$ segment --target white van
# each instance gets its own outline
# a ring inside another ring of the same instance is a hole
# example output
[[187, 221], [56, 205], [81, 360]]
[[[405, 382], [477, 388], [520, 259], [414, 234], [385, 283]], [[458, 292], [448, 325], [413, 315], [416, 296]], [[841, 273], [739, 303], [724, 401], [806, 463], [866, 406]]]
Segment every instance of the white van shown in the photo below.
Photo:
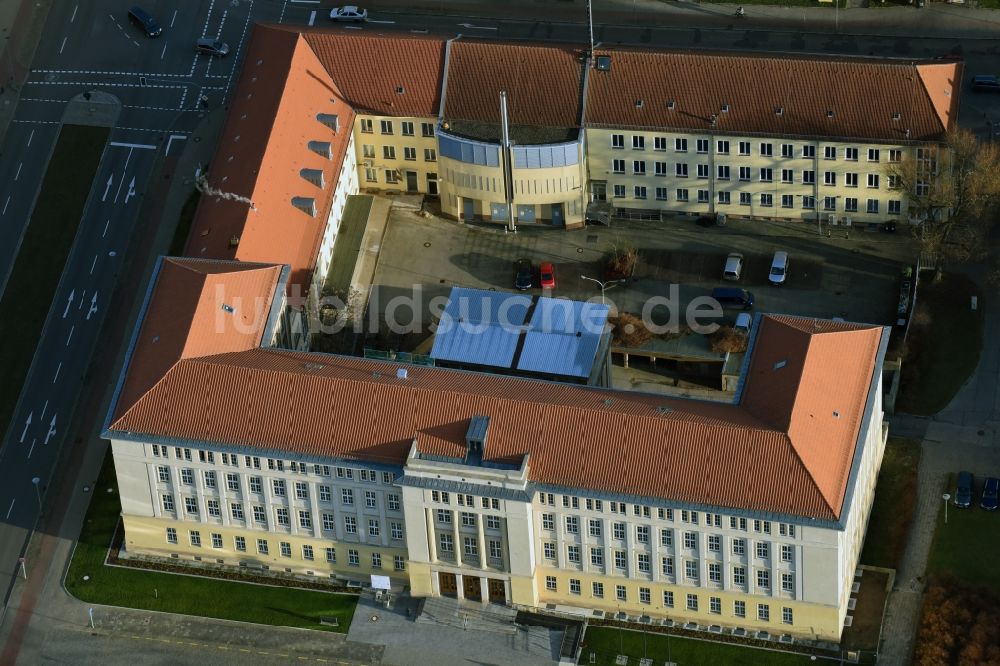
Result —
[[768, 277], [770, 284], [777, 286], [783, 284], [786, 280], [788, 269], [788, 257], [787, 252], [781, 251], [776, 251], [773, 257]]
[[743, 254], [733, 252], [728, 255], [725, 264], [723, 278], [726, 280], [737, 281], [741, 278], [743, 263]]

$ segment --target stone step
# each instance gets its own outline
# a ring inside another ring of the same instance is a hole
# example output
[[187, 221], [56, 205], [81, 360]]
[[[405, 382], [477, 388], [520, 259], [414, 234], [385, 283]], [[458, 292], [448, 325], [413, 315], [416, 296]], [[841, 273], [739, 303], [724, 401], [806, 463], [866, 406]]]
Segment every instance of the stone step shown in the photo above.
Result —
[[495, 633], [514, 634], [517, 630], [514, 620], [516, 612], [504, 606], [463, 601], [444, 597], [430, 597], [425, 599], [422, 610], [415, 622], [427, 624], [435, 624], [476, 631], [490, 631]]

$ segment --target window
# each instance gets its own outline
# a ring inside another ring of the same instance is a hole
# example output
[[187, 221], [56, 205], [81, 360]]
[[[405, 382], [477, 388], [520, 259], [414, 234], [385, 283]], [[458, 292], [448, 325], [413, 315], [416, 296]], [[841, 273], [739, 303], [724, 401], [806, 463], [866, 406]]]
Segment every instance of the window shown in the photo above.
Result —
[[824, 158], [827, 160], [836, 160], [836, 156], [837, 150], [835, 146], [824, 146]]
[[696, 581], [698, 580], [698, 562], [695, 560], [685, 560], [685, 578], [689, 580]]
[[262, 524], [266, 524], [266, 516], [264, 507], [256, 505], [252, 507], [252, 511], [254, 516], [254, 522]]
[[717, 180], [730, 180], [730, 167], [727, 165], [717, 165]]
[[277, 524], [282, 527], [286, 527], [286, 528], [290, 526], [290, 518], [288, 509], [283, 507], [277, 507], [275, 510], [276, 520]]
[[746, 605], [745, 601], [734, 601], [734, 616], [740, 618], [746, 618]]
[[626, 551], [622, 551], [616, 550], [614, 552], [615, 566], [617, 569], [626, 570], [627, 568], [627, 556]]
[[569, 579], [569, 588], [571, 594], [580, 595], [581, 593], [581, 587], [579, 579]]
[[794, 182], [793, 170], [789, 169], [782, 169], [781, 174], [781, 182], [785, 184], [790, 184]]
[[430, 148], [424, 148], [424, 161], [429, 162], [436, 162], [436, 149]]
[[402, 523], [393, 521], [390, 524], [390, 535], [393, 540], [403, 540], [403, 530]]
[[664, 576], [674, 576], [674, 557], [663, 557], [661, 563], [661, 570]]
[[756, 542], [756, 558], [764, 558], [766, 559], [769, 555], [769, 544], [766, 542]]
[[170, 476], [169, 467], [165, 466], [158, 466], [158, 477], [160, 482], [166, 483], [170, 483]]
[[627, 596], [626, 587], [623, 585], [616, 585], [616, 599], [623, 602], [627, 600]]
[[644, 150], [644, 136], [640, 135], [632, 135], [632, 145], [633, 149], [640, 150]]
[[220, 550], [223, 546], [223, 539], [221, 534], [217, 533], [212, 533], [211, 535], [212, 547]]
[[393, 559], [394, 561], [394, 571], [405, 571], [405, 558], [399, 555], [395, 555]]
[[377, 182], [377, 170], [371, 167], [365, 167], [365, 181], [373, 183]]
[[717, 140], [717, 154], [729, 155], [730, 151], [730, 141], [726, 140]]
[[710, 582], [715, 583], [721, 583], [722, 579], [721, 570], [721, 564], [712, 562], [708, 564], [708, 577]]
[[654, 172], [656, 176], [660, 177], [664, 177], [668, 175], [667, 162], [654, 162]]
[[782, 623], [790, 625], [793, 624], [793, 609], [789, 607], [782, 607]]
[[168, 527], [166, 530], [166, 541], [171, 544], [177, 544], [177, 535], [176, 528]]
[[557, 581], [555, 576], [545, 576], [545, 586], [547, 590], [552, 591], [557, 591]]
[[793, 547], [790, 545], [781, 545], [781, 561], [786, 562], [792, 562], [793, 558]]
[[373, 491], [365, 491], [365, 500], [367, 508], [376, 508], [376, 493]]
[[674, 596], [672, 591], [663, 591], [663, 603], [664, 607], [669, 608], [674, 608]]
[[217, 518], [221, 517], [220, 505], [218, 500], [212, 499], [207, 499], [206, 504], [207, 512], [210, 517]]
[[879, 162], [880, 154], [880, 150], [871, 148], [868, 151], [868, 162]]
[[815, 171], [811, 170], [802, 170], [802, 184], [815, 184]]
[[858, 208], [858, 198], [849, 197], [845, 199], [845, 203], [844, 208], [845, 212], [857, 212]]
[[917, 181], [915, 189], [915, 194], [918, 196], [927, 196], [929, 193], [929, 183], [925, 181]]
[[626, 524], [622, 522], [614, 522], [613, 525], [613, 538], [617, 540], [624, 540], [626, 537]]
[[651, 603], [651, 596], [650, 589], [646, 587], [639, 587], [639, 599], [640, 603], [648, 604]]
[[733, 582], [734, 586], [742, 587], [746, 585], [746, 567], [742, 566], [733, 566]]
[[687, 152], [688, 148], [688, 142], [686, 138], [675, 138], [675, 151], [680, 152]]
[[689, 549], [695, 549], [697, 546], [697, 534], [694, 532], [688, 531], [683, 533], [684, 548]]
[[360, 560], [358, 551], [355, 549], [349, 549], [349, 560], [348, 562], [349, 566], [355, 566], [355, 567], [360, 565]]
[[282, 479], [272, 479], [272, 486], [273, 494], [278, 497], [284, 497], [286, 494], [286, 490], [285, 481]]
[[613, 173], [620, 174], [625, 174], [625, 159], [614, 159], [613, 162], [613, 168], [612, 166]]
[[245, 537], [239, 536], [234, 536], [234, 545], [236, 550], [240, 552], [246, 552], [246, 544]]
[[194, 477], [193, 470], [188, 468], [181, 468], [181, 480], [182, 484], [187, 485], [194, 485]]
[[721, 598], [717, 597], [710, 597], [710, 612], [713, 614], [721, 614]]
[[641, 553], [637, 555], [637, 568], [639, 572], [646, 573], [650, 573], [650, 555]]
[[422, 137], [434, 137], [434, 127], [433, 123], [424, 122], [421, 124], [422, 128]]
[[302, 482], [295, 482], [296, 498], [299, 499], [308, 499], [308, 487], [306, 483]]
[[382, 560], [381, 553], [375, 552], [371, 555], [372, 569], [382, 569]]
[[417, 155], [416, 148], [412, 147], [404, 147], [404, 160], [411, 161], [416, 161]]
[[230, 504], [232, 518], [236, 520], [244, 520], [244, 514], [243, 507], [242, 503], [234, 502]]
[[740, 166], [738, 172], [739, 176], [739, 180], [743, 182], [747, 182], [751, 180], [751, 167]]
[[756, 570], [756, 581], [758, 589], [765, 590], [770, 588], [770, 572], [767, 570]]
[[698, 611], [698, 596], [695, 594], [687, 594], [686, 597], [687, 609], [691, 611]]
[[279, 547], [281, 556], [291, 558], [291, 545], [289, 542], [285, 542], [281, 541], [283, 542], [279, 542]]
[[867, 199], [867, 205], [866, 212], [870, 214], [877, 214], [879, 211], [879, 201], [876, 199]]
[[636, 536], [637, 542], [642, 543], [649, 543], [649, 539], [650, 529], [648, 526], [636, 526]]
[[697, 139], [696, 142], [697, 152], [701, 154], [707, 154], [709, 151], [709, 139]]
[[588, 523], [589, 527], [589, 532], [590, 536], [596, 537], [600, 537], [602, 533], [602, 525], [600, 520], [596, 519], [590, 519]]
[[734, 538], [732, 542], [732, 553], [735, 555], [744, 555], [746, 551], [746, 539], [740, 538]]
[[345, 532], [348, 534], [357, 534], [357, 518], [353, 516], [344, 516], [345, 524]]
[[740, 192], [740, 205], [748, 206], [752, 204], [752, 193], [748, 192]]
[[758, 612], [758, 620], [764, 622], [769, 621], [769, 604], [757, 604]]
[[719, 204], [731, 204], [731, 193], [727, 191], [723, 192], [717, 192], [717, 199]]
[[567, 516], [565, 521], [566, 525], [566, 532], [572, 534], [579, 534], [579, 518], [576, 516]]
[[794, 208], [794, 195], [781, 195], [781, 208]]
[[868, 174], [867, 179], [867, 184], [868, 188], [878, 188], [880, 180], [878, 174]]
[[645, 161], [641, 160], [633, 160], [633, 175], [645, 175], [646, 171], [646, 165]]
[[661, 201], [667, 201], [668, 197], [668, 191], [666, 187], [655, 187], [655, 196], [656, 200]]
[[269, 545], [267, 539], [256, 539], [256, 546], [258, 554], [265, 555], [269, 555]]
[[891, 163], [897, 163], [901, 162], [902, 151], [898, 149], [889, 149], [888, 161]]
[[542, 525], [542, 529], [547, 530], [554, 530], [554, 514], [550, 513], [542, 513], [541, 516]]
[[464, 549], [464, 554], [470, 556], [478, 556], [478, 545], [477, 541], [475, 537], [464, 537], [463, 541]]
[[654, 138], [654, 150], [659, 151], [665, 151], [667, 148], [667, 142], [666, 137], [658, 136]]
[[567, 547], [567, 559], [569, 563], [576, 564], [581, 564], [581, 557], [580, 546], [571, 545]]
[[824, 199], [824, 210], [829, 211], [836, 211], [836, 201], [837, 197], [833, 196], [825, 196]]
[[824, 174], [824, 185], [829, 186], [836, 186], [837, 182], [836, 173], [837, 172], [827, 171]]
[[647, 197], [647, 188], [644, 186], [634, 186], [634, 198], [636, 199], [645, 200]]
[[314, 560], [314, 551], [312, 545], [302, 545], [302, 555], [304, 560]]
[[708, 203], [710, 194], [708, 190], [697, 190], [697, 199], [698, 203]]
[[794, 575], [787, 573], [781, 573], [781, 579], [782, 591], [788, 593], [794, 593]]
[[603, 567], [604, 564], [603, 549], [598, 547], [595, 547], [590, 549], [591, 564], [598, 567]]
[[891, 215], [901, 215], [901, 200], [888, 200], [888, 213]]
[[697, 177], [700, 179], [708, 179], [710, 174], [708, 164], [697, 164]]
[[717, 535], [708, 535], [708, 550], [712, 552], [721, 552], [721, 536]]
[[688, 165], [685, 163], [675, 163], [675, 177], [687, 178], [689, 174]]
[[262, 489], [262, 478], [258, 476], [250, 476], [249, 479], [250, 492], [259, 494], [263, 492]]
[[612, 149], [624, 149], [624, 134], [612, 134]]
[[391, 120], [380, 120], [380, 128], [381, 134], [385, 135], [389, 135], [393, 134], [393, 126]]
[[815, 197], [811, 195], [802, 195], [802, 208], [804, 209], [811, 210], [815, 208]]
[[311, 511], [301, 510], [298, 513], [299, 523], [299, 527], [303, 529], [312, 529], [312, 524]]
[[387, 160], [396, 160], [395, 151], [395, 146], [383, 146], [383, 158]]
[[543, 542], [543, 557], [548, 560], [556, 560], [556, 547], [555, 543], [551, 542]]
[[412, 121], [401, 121], [401, 134], [404, 136], [414, 136], [414, 125]]
[[689, 199], [688, 189], [684, 188], [678, 188], [675, 192], [675, 197], [678, 202], [687, 202]]
[[613, 186], [613, 196], [616, 198], [624, 198], [626, 193], [625, 185], [617, 184]]
[[400, 511], [400, 496], [397, 494], [388, 494], [386, 498], [387, 510], [392, 511]]
[[760, 206], [765, 207], [773, 207], [773, 195], [768, 193], [760, 193]]
[[815, 158], [815, 145], [803, 145], [802, 150], [802, 158]]
[[354, 502], [353, 494], [353, 490], [349, 488], [342, 488], [342, 504], [348, 506], [353, 506]]
[[604, 598], [604, 590], [603, 583], [597, 582], [592, 582], [592, 595], [596, 598]]
[[773, 145], [770, 143], [761, 143], [759, 146], [759, 154], [762, 156], [773, 156]]
[[331, 487], [326, 485], [318, 485], [319, 497], [319, 501], [324, 502], [331, 502], [332, 498]]
[[363, 144], [363, 158], [368, 159], [375, 159], [375, 144]]
[[336, 528], [335, 523], [335, 514], [325, 512], [321, 514], [322, 526], [323, 531], [335, 531]]
[[845, 160], [852, 161], [858, 161], [858, 148], [854, 147], [853, 148], [849, 147], [850, 148], [845, 148]]
[[371, 119], [362, 118], [360, 121], [361, 129], [362, 133], [373, 133], [373, 124]]
[[450, 553], [454, 551], [454, 545], [453, 536], [449, 534], [442, 534], [439, 539], [441, 552], [446, 552]]

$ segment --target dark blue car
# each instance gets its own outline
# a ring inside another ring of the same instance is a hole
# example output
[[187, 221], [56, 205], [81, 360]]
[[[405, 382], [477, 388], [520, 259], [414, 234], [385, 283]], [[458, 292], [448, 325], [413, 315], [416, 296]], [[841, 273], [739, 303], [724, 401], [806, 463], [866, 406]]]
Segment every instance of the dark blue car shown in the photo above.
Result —
[[954, 502], [957, 507], [962, 508], [967, 508], [971, 505], [973, 492], [973, 477], [971, 473], [965, 471], [958, 473], [957, 487]]
[[991, 476], [985, 480], [981, 503], [981, 507], [985, 510], [990, 511], [996, 510], [998, 506], [998, 488], [1000, 488], [1000, 480]]

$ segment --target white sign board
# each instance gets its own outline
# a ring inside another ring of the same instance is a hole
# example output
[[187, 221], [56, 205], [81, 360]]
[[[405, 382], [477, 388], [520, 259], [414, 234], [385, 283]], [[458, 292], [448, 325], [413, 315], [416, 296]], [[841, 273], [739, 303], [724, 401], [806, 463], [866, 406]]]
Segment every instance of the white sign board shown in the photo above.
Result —
[[374, 589], [391, 590], [391, 585], [390, 578], [387, 576], [375, 575], [371, 575], [371, 587]]

